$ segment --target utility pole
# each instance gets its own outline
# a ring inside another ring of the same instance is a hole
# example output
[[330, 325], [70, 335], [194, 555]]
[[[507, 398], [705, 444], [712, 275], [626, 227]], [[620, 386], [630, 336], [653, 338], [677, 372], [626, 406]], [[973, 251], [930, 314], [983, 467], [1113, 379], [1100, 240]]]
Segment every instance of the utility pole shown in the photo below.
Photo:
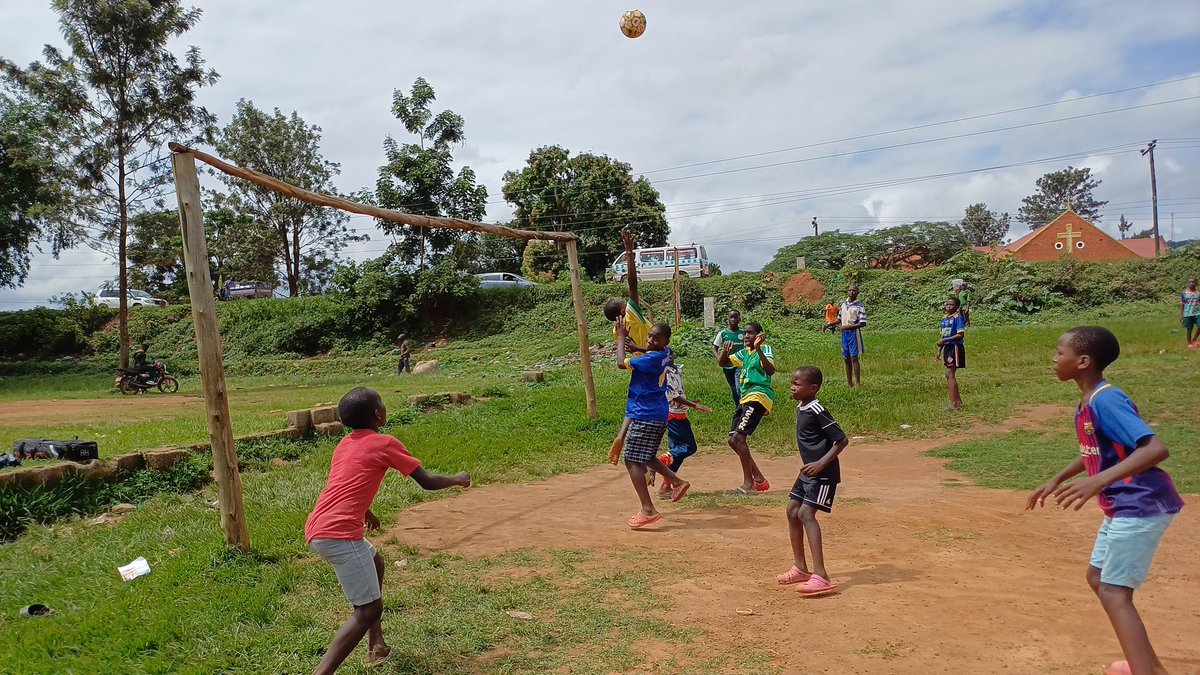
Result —
[[1175, 241], [1175, 231], [1174, 218], [1175, 214], [1172, 212], [1170, 215], [1171, 219], [1170, 230], [1170, 241]]
[[1148, 145], [1147, 149], [1140, 151], [1143, 156], [1148, 156], [1149, 160], [1152, 191], [1153, 225], [1152, 227], [1155, 244], [1155, 257], [1160, 257], [1160, 241], [1158, 217], [1158, 211], [1154, 157], [1153, 153], [1157, 140], [1152, 140]]
[[817, 217], [814, 217], [811, 224], [814, 231], [814, 235], [815, 237], [818, 233], [818, 228]]

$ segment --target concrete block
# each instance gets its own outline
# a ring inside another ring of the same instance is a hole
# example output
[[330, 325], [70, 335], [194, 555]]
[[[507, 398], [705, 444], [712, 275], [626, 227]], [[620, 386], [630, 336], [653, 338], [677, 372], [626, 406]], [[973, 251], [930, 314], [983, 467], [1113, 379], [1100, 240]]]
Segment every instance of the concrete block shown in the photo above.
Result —
[[287, 412], [287, 426], [290, 428], [296, 428], [306, 432], [311, 428], [312, 423], [311, 412], [308, 410], [297, 410]]
[[331, 435], [336, 436], [345, 434], [344, 425], [340, 422], [329, 422], [314, 425], [315, 433], [322, 435]]
[[313, 425], [318, 426], [338, 421], [335, 407], [320, 407], [311, 410], [311, 420]]
[[111, 460], [116, 467], [118, 471], [135, 471], [144, 468], [146, 464], [143, 454], [139, 452], [132, 452], [113, 457]]
[[528, 382], [544, 382], [544, 373], [540, 371], [532, 371], [528, 372], [523, 372], [521, 376], [522, 380]]
[[18, 471], [19, 475], [18, 480], [20, 484], [29, 487], [40, 485], [52, 485], [58, 483], [66, 473], [67, 469], [67, 464], [53, 464], [44, 466], [26, 468]]
[[427, 395], [416, 395], [407, 397], [407, 402], [409, 406], [420, 406], [424, 405], [429, 402], [430, 397]]
[[188, 450], [179, 448], [165, 448], [161, 449], [148, 451], [143, 454], [147, 467], [157, 471], [162, 471], [168, 469], [177, 463], [186, 460], [190, 453]]
[[107, 482], [113, 480], [116, 474], [116, 466], [111, 462], [99, 460], [93, 460], [77, 466], [78, 471], [86, 476], [89, 481], [96, 482]]

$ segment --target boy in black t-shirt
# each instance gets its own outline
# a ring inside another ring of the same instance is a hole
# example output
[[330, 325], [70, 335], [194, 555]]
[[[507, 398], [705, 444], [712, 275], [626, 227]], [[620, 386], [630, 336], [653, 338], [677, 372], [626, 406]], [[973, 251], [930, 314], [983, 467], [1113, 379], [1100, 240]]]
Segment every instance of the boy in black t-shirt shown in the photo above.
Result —
[[[830, 413], [816, 398], [823, 382], [823, 373], [816, 366], [803, 366], [792, 373], [790, 389], [792, 399], [799, 401], [796, 418], [796, 440], [804, 465], [791, 491], [787, 512], [789, 531], [794, 557], [794, 566], [776, 579], [781, 585], [798, 584], [795, 591], [806, 596], [821, 595], [834, 591], [838, 585], [831, 582], [825, 568], [820, 527], [816, 518], [817, 511], [830, 512], [840, 475], [838, 456], [848, 445], [847, 437]], [[806, 535], [812, 552], [813, 565], [810, 572], [805, 559], [804, 542]]]

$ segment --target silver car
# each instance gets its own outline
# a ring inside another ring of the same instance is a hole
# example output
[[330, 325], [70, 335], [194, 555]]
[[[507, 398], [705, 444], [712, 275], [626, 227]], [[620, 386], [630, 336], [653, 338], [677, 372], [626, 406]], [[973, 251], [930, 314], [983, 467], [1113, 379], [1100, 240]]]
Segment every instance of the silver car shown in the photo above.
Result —
[[[128, 289], [127, 303], [128, 307], [162, 307], [168, 305], [165, 300], [153, 297], [149, 294], [140, 290]], [[106, 287], [99, 290], [92, 298], [93, 304], [97, 306], [103, 305], [115, 309], [119, 308], [119, 289]]]
[[504, 288], [534, 286], [532, 282], [518, 275], [510, 273], [483, 273], [474, 275], [479, 279], [480, 287], [485, 289], [490, 288]]

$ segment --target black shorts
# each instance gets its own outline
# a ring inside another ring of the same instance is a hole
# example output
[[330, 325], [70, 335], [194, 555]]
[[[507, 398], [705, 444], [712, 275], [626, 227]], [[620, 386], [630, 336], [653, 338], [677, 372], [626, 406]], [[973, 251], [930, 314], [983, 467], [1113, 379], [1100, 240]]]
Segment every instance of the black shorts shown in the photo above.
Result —
[[733, 417], [730, 435], [739, 434], [746, 436], [751, 436], [767, 412], [762, 404], [754, 401], [738, 405]]
[[667, 429], [667, 421], [656, 422], [637, 420], [631, 420], [625, 439], [623, 450], [625, 460], [639, 464], [645, 464], [651, 461], [656, 457], [664, 435]]
[[966, 367], [965, 345], [961, 343], [950, 343], [942, 346], [942, 357], [945, 367], [950, 368], [961, 369]]
[[832, 481], [808, 477], [802, 474], [797, 478], [789, 495], [793, 500], [803, 503], [809, 504], [822, 511], [830, 513], [838, 484]]

